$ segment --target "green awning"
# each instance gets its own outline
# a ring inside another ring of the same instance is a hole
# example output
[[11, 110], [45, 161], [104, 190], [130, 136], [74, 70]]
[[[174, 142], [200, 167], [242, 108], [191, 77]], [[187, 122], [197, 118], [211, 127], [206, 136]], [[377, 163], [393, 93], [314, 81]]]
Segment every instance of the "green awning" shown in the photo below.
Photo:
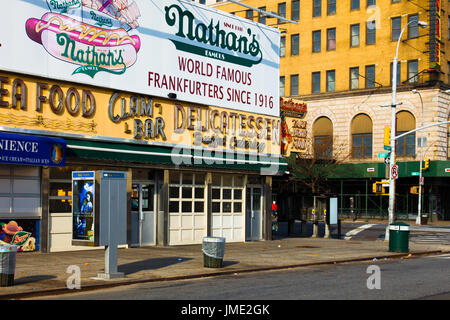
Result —
[[173, 147], [166, 147], [138, 144], [111, 142], [105, 142], [85, 140], [66, 139], [67, 143], [67, 158], [78, 158], [141, 163], [161, 164], [183, 166], [206, 167], [241, 170], [260, 171], [264, 175], [274, 175], [287, 170], [287, 161], [277, 155], [260, 155], [240, 153], [233, 153], [217, 152], [206, 149], [184, 149], [177, 146]]

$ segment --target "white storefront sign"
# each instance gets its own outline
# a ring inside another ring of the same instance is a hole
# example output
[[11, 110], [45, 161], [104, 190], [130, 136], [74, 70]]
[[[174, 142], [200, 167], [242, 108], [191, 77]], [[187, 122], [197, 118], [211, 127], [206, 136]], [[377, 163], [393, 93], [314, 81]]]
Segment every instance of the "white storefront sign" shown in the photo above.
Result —
[[16, 72], [162, 97], [174, 97], [178, 100], [274, 116], [279, 116], [279, 60], [280, 32], [276, 29], [188, 1], [164, 0], [13, 0], [0, 11], [0, 23], [2, 31], [0, 38], [0, 70]]

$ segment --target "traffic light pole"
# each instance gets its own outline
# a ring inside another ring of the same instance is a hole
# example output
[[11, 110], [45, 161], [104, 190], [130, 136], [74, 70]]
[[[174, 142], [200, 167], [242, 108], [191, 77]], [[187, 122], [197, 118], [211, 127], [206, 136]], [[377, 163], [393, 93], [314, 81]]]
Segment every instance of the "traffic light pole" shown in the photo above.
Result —
[[[419, 185], [418, 206], [418, 214], [416, 219], [416, 223], [417, 225], [421, 225], [421, 212], [422, 192], [422, 171], [423, 151], [423, 145], [424, 143], [423, 134], [421, 130], [420, 139], [420, 155], [419, 176]], [[421, 127], [425, 126], [424, 125], [423, 105], [423, 101], [421, 95], [419, 91], [413, 88], [412, 92], [418, 94], [420, 98], [421, 102], [422, 113], [421, 116]]]
[[389, 218], [389, 223], [386, 229], [385, 240], [389, 240], [389, 225], [394, 222], [395, 200], [395, 179], [393, 173], [393, 169], [396, 164], [396, 151], [395, 146], [396, 122], [396, 108], [397, 104], [396, 99], [397, 73], [398, 58], [399, 48], [402, 36], [408, 25], [412, 23], [417, 23], [417, 25], [423, 28], [428, 26], [426, 22], [420, 21], [412, 20], [405, 25], [401, 31], [397, 40], [396, 53], [395, 57], [393, 58], [392, 71], [392, 91], [391, 114], [391, 155], [389, 169], [389, 206], [388, 210]]

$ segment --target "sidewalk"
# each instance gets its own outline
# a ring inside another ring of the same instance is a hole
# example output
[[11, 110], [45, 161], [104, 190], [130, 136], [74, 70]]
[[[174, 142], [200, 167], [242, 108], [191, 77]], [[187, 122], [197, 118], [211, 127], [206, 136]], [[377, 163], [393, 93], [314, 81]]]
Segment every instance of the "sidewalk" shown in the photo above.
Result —
[[204, 268], [203, 263], [202, 245], [167, 247], [123, 248], [118, 250], [118, 272], [125, 272], [125, 278], [109, 280], [92, 279], [104, 270], [104, 249], [84, 251], [61, 252], [46, 254], [35, 252], [16, 254], [15, 285], [11, 287], [0, 287], [0, 299], [13, 299], [37, 294], [67, 292], [66, 282], [71, 274], [65, 272], [70, 265], [79, 266], [81, 271], [81, 290], [86, 290], [123, 284], [153, 281], [163, 281], [248, 272], [260, 270], [274, 270], [293, 267], [360, 261], [389, 258], [409, 258], [419, 255], [443, 252], [450, 252], [450, 245], [422, 244], [409, 243], [410, 254], [388, 252], [388, 242], [383, 240], [369, 241], [357, 241], [319, 238], [287, 237], [272, 241], [264, 241], [226, 244], [223, 268]]

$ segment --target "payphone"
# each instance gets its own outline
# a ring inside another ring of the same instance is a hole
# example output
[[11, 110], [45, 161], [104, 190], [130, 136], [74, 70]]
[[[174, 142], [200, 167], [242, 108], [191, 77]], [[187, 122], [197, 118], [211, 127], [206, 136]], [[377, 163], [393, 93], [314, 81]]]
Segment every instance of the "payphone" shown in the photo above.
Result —
[[110, 278], [124, 276], [117, 271], [117, 246], [123, 244], [127, 243], [126, 235], [127, 233], [127, 172], [119, 171], [99, 171], [76, 171], [72, 172], [72, 205], [73, 227], [72, 244], [86, 246], [105, 246], [105, 272], [98, 275], [101, 278]]

